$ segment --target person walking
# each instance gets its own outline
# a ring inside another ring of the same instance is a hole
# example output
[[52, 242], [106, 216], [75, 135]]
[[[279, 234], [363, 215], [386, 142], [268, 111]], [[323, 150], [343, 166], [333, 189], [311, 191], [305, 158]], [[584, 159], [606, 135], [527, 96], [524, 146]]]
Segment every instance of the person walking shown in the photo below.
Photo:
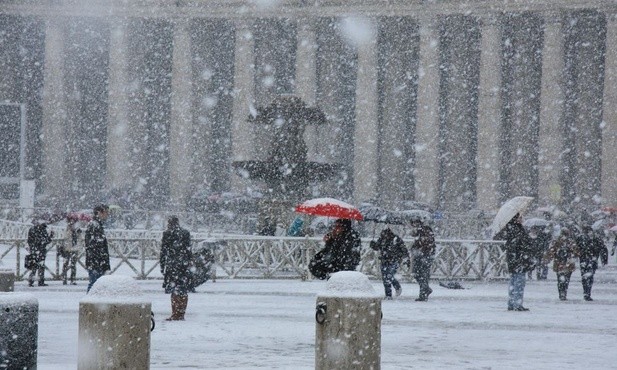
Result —
[[166, 294], [171, 294], [171, 303], [172, 313], [170, 317], [165, 320], [169, 321], [184, 320], [186, 309], [188, 302], [188, 294], [192, 289], [191, 273], [192, 261], [192, 255], [190, 243], [190, 235], [189, 231], [180, 227], [178, 216], [170, 216], [168, 220], [167, 229], [163, 234], [161, 246], [160, 263], [161, 272], [164, 278], [163, 286]]
[[34, 278], [38, 272], [38, 286], [48, 286], [45, 282], [45, 262], [47, 251], [47, 247], [51, 242], [54, 235], [53, 231], [47, 232], [47, 223], [43, 222], [39, 223], [35, 221], [35, 225], [29, 229], [28, 234], [27, 242], [32, 261], [28, 282], [30, 287], [34, 287]]
[[[546, 280], [548, 276], [548, 264], [545, 264], [544, 257], [550, 246], [552, 235], [551, 231], [546, 227], [532, 226], [529, 232], [529, 234], [532, 239], [532, 245], [535, 252], [535, 267], [537, 280]], [[531, 279], [533, 270], [528, 271], [528, 278]]]
[[408, 251], [402, 239], [389, 228], [385, 228], [381, 233], [377, 241], [371, 241], [370, 246], [373, 250], [379, 251], [379, 256], [381, 268], [382, 279], [385, 291], [385, 300], [392, 300], [392, 287], [394, 287], [396, 296], [400, 296], [402, 292], [402, 288], [400, 283], [395, 277], [400, 263], [405, 257], [409, 258]]
[[434, 234], [432, 228], [418, 219], [410, 222], [413, 229], [412, 234], [416, 239], [411, 248], [411, 252], [413, 259], [412, 271], [415, 279], [419, 285], [419, 296], [415, 301], [427, 301], [429, 296], [434, 291], [429, 287], [430, 274], [436, 249]]
[[506, 259], [508, 270], [511, 276], [508, 289], [508, 311], [530, 311], [523, 306], [524, 292], [526, 280], [526, 273], [534, 268], [533, 257], [534, 259], [534, 253], [531, 239], [521, 223], [522, 219], [521, 215], [517, 213], [506, 225], [500, 232], [495, 235], [494, 239], [499, 240], [505, 240], [505, 245]]
[[545, 260], [547, 264], [553, 259], [553, 271], [555, 271], [557, 276], [557, 284], [559, 299], [563, 301], [567, 300], [567, 292], [572, 273], [575, 269], [575, 259], [579, 254], [579, 248], [572, 232], [567, 228], [562, 228], [559, 236], [546, 253]]
[[92, 286], [107, 271], [111, 271], [107, 237], [106, 239], [103, 223], [109, 216], [109, 206], [102, 204], [94, 207], [93, 211], [94, 215], [92, 221], [89, 222], [85, 234], [86, 269], [88, 270], [89, 282], [87, 289], [88, 293]]
[[583, 289], [583, 296], [585, 301], [594, 301], [591, 297], [591, 292], [594, 280], [594, 276], [598, 266], [599, 258], [604, 266], [608, 263], [608, 250], [601, 238], [598, 237], [590, 226], [583, 226], [581, 234], [576, 237], [577, 245], [579, 249], [579, 264], [581, 272], [581, 278]]
[[337, 219], [332, 228], [324, 237], [325, 246], [321, 251], [316, 254], [309, 264], [309, 270], [316, 278], [323, 279], [328, 279], [330, 274], [340, 271], [354, 271], [357, 267], [361, 258], [360, 247], [361, 249], [361, 241], [358, 233], [351, 227], [351, 220], [345, 219]]
[[81, 231], [77, 226], [77, 219], [70, 217], [67, 220], [67, 225], [64, 243], [61, 254], [64, 260], [62, 271], [63, 285], [67, 285], [67, 274], [70, 269], [70, 284], [75, 285], [77, 261], [79, 250], [78, 244]]

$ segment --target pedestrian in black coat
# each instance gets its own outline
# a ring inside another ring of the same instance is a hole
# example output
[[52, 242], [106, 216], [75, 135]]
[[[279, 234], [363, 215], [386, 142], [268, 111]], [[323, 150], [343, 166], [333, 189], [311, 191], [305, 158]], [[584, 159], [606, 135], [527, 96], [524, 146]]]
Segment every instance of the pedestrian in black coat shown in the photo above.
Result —
[[358, 233], [352, 229], [351, 221], [346, 219], [337, 219], [334, 223], [332, 230], [324, 236], [325, 248], [317, 253], [309, 264], [309, 269], [314, 276], [320, 279], [324, 279], [328, 278], [330, 274], [340, 271], [354, 271], [357, 267], [361, 258], [361, 240]]
[[89, 278], [89, 284], [87, 289], [88, 293], [93, 284], [110, 269], [111, 271], [107, 237], [106, 239], [103, 223], [109, 216], [109, 207], [106, 205], [99, 205], [94, 208], [93, 213], [94, 213], [93, 220], [88, 224], [85, 234], [86, 270], [88, 270]]
[[382, 279], [385, 291], [385, 299], [392, 299], [392, 286], [395, 290], [396, 296], [400, 296], [402, 292], [402, 288], [400, 282], [394, 277], [397, 271], [401, 260], [405, 258], [409, 259], [409, 253], [402, 239], [389, 228], [385, 228], [381, 233], [377, 241], [371, 241], [370, 246], [373, 250], [379, 251], [379, 256], [381, 267]]
[[191, 269], [193, 261], [190, 243], [190, 232], [180, 227], [179, 220], [176, 216], [171, 216], [168, 220], [168, 229], [163, 233], [160, 258], [160, 264], [161, 272], [164, 277], [163, 287], [166, 293], [171, 295], [172, 315], [166, 320], [183, 320], [188, 302], [188, 292], [192, 290], [192, 278]]
[[419, 283], [419, 296], [415, 301], [427, 301], [429, 296], [433, 292], [429, 285], [430, 275], [436, 249], [436, 245], [433, 231], [431, 227], [425, 224], [420, 220], [415, 220], [410, 224], [414, 229], [412, 233], [416, 238], [411, 248], [413, 260], [412, 270], [414, 274], [414, 279]]
[[47, 232], [47, 223], [41, 223], [30, 228], [28, 232], [28, 237], [27, 241], [32, 261], [30, 270], [31, 270], [28, 281], [31, 288], [34, 283], [34, 278], [37, 272], [39, 277], [38, 284], [40, 286], [47, 286], [44, 276], [45, 272], [45, 262], [47, 250], [47, 245], [50, 244], [54, 235], [53, 231]]
[[584, 296], [585, 301], [592, 301], [591, 294], [595, 273], [598, 267], [598, 259], [601, 259], [602, 264], [605, 265], [608, 263], [608, 249], [600, 238], [595, 234], [590, 226], [583, 226], [582, 231], [576, 238], [579, 249], [579, 259]]
[[511, 275], [510, 279], [509, 288], [508, 311], [529, 311], [523, 305], [526, 272], [534, 269], [534, 257], [536, 254], [533, 248], [533, 242], [521, 223], [522, 219], [520, 214], [516, 214], [494, 238], [497, 240], [505, 240], [505, 247], [506, 259], [508, 270]]

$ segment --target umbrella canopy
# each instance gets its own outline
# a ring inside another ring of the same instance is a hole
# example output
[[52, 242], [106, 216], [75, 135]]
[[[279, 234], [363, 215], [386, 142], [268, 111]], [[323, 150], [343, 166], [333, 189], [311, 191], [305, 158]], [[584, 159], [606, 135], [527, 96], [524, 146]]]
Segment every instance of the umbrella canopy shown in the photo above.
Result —
[[376, 206], [366, 204], [360, 206], [359, 210], [363, 217], [363, 221], [370, 221], [378, 223], [395, 224], [402, 224], [402, 220], [392, 211]]
[[550, 225], [550, 222], [544, 219], [540, 218], [529, 218], [523, 222], [523, 226], [527, 228], [536, 227], [545, 227]]
[[522, 196], [518, 196], [508, 200], [502, 205], [489, 228], [490, 233], [490, 237], [492, 238], [503, 229], [506, 225], [516, 214], [520, 214], [524, 213], [532, 201], [533, 197]]
[[318, 216], [324, 216], [338, 218], [359, 220], [363, 220], [363, 216], [357, 208], [352, 205], [337, 199], [331, 198], [318, 198], [314, 199], [308, 200], [297, 206], [296, 205], [295, 212]]
[[397, 212], [398, 219], [399, 217], [402, 223], [408, 223], [414, 221], [421, 221], [425, 223], [431, 221], [433, 218], [431, 213], [425, 210], [419, 209], [412, 209], [410, 210], [405, 210]]

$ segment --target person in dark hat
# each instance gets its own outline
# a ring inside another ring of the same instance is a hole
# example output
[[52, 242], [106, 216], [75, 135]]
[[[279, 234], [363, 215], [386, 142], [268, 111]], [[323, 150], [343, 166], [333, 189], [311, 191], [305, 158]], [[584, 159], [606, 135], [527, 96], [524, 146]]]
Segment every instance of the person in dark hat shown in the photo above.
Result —
[[402, 239], [389, 228], [385, 228], [381, 233], [377, 241], [371, 241], [370, 247], [379, 252], [379, 257], [383, 283], [385, 291], [385, 300], [392, 300], [392, 288], [394, 288], [396, 296], [400, 296], [402, 292], [401, 285], [395, 276], [400, 264], [403, 259], [409, 259], [409, 253]]
[[93, 208], [93, 218], [88, 225], [85, 234], [86, 269], [88, 270], [89, 282], [87, 289], [88, 292], [96, 281], [108, 271], [111, 270], [110, 263], [110, 259], [108, 247], [108, 242], [106, 238], [103, 224], [109, 215], [109, 206], [102, 204]]
[[413, 257], [413, 261], [412, 270], [414, 274], [414, 279], [419, 283], [419, 296], [415, 301], [427, 301], [429, 296], [433, 292], [429, 285], [430, 274], [434, 257], [436, 250], [436, 245], [433, 231], [431, 227], [425, 224], [422, 220], [418, 218], [411, 221], [411, 225], [413, 229], [412, 233], [416, 238], [411, 248], [411, 253]]
[[30, 287], [34, 286], [34, 279], [38, 271], [38, 286], [48, 286], [45, 282], [45, 262], [47, 250], [47, 246], [51, 243], [54, 233], [53, 231], [47, 231], [47, 223], [36, 220], [32, 222], [35, 224], [29, 229], [28, 234], [27, 242], [30, 254], [30, 270], [31, 270], [28, 281]]
[[585, 301], [594, 301], [591, 297], [591, 292], [594, 280], [594, 276], [597, 269], [599, 260], [605, 266], [608, 262], [608, 250], [601, 238], [596, 235], [591, 226], [587, 225], [582, 227], [582, 233], [576, 237], [577, 244], [579, 248], [579, 260], [581, 276], [581, 280], [583, 287], [583, 296]]
[[171, 295], [171, 299], [172, 315], [166, 320], [170, 321], [184, 320], [186, 309], [188, 302], [188, 294], [192, 289], [192, 278], [191, 271], [193, 258], [190, 245], [190, 235], [189, 231], [180, 227], [178, 216], [169, 216], [167, 230], [163, 233], [160, 258], [160, 264], [161, 272], [164, 277], [163, 287], [166, 293]]

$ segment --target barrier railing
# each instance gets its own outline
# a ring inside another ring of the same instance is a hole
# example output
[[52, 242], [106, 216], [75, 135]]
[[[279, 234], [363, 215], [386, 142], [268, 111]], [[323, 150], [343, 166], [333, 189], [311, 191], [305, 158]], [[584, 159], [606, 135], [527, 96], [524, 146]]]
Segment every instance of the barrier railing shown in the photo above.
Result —
[[[309, 260], [324, 246], [320, 238], [305, 238], [229, 235], [209, 236], [193, 234], [193, 249], [209, 248], [215, 256], [214, 272], [217, 278], [270, 278], [311, 279], [308, 269]], [[479, 240], [437, 240], [437, 249], [432, 269], [432, 277], [439, 279], [471, 279], [482, 280], [504, 278], [507, 274], [502, 242]], [[108, 233], [112, 268], [111, 273], [120, 273], [133, 276], [138, 279], [161, 279], [158, 262], [160, 250], [160, 234], [140, 235], [136, 237], [120, 237]], [[0, 267], [14, 267], [17, 279], [23, 279], [28, 272], [24, 268], [24, 256], [27, 255], [25, 237], [11, 238], [0, 238]], [[63, 260], [58, 252], [58, 248], [64, 240], [56, 238], [48, 247], [48, 252], [46, 262], [47, 280], [60, 280]], [[369, 239], [362, 239], [362, 257], [358, 270], [372, 277], [380, 278], [378, 254], [368, 246]], [[87, 278], [84, 263], [84, 254], [82, 249], [78, 257], [78, 278]], [[403, 265], [399, 271], [404, 280], [412, 280], [412, 274], [409, 266]], [[405, 239], [407, 246], [411, 245], [413, 239]]]

